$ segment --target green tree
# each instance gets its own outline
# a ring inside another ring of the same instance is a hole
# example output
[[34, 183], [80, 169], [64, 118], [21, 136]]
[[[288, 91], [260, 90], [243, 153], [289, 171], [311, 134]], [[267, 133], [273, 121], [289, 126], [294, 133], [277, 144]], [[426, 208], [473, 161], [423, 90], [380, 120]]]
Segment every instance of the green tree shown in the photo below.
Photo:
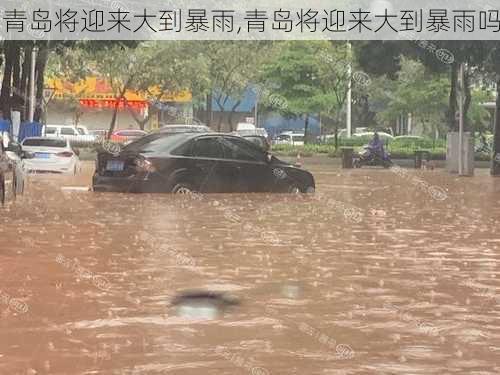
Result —
[[[208, 75], [210, 84], [209, 97], [207, 100], [207, 109], [211, 110], [212, 95], [220, 113], [219, 121], [217, 125], [218, 130], [220, 130], [227, 103], [232, 100], [232, 107], [228, 116], [228, 121], [232, 132], [233, 128], [232, 119], [234, 113], [240, 105], [247, 89], [249, 89], [251, 84], [255, 83], [260, 73], [260, 68], [263, 62], [269, 58], [272, 53], [273, 42], [265, 41], [204, 41], [199, 43], [198, 51], [204, 55], [208, 69]], [[210, 125], [211, 114], [207, 123]]]
[[345, 44], [336, 46], [326, 41], [293, 41], [284, 43], [278, 57], [264, 66], [263, 71], [263, 77], [266, 84], [280, 100], [281, 103], [287, 103], [278, 108], [279, 112], [286, 117], [304, 117], [305, 123], [305, 133], [306, 143], [309, 139], [309, 115], [323, 113], [332, 116], [338, 115], [340, 109], [344, 102], [347, 89], [347, 80], [349, 56]]
[[373, 88], [375, 99], [384, 103], [383, 108], [377, 114], [377, 119], [381, 122], [388, 126], [392, 125], [401, 114], [412, 114], [412, 118], [415, 123], [420, 125], [425, 134], [434, 136], [437, 132], [445, 131], [441, 125], [444, 121], [444, 115], [447, 105], [449, 81], [447, 77], [442, 74], [431, 73], [427, 71], [424, 65], [417, 61], [402, 57], [400, 63], [401, 67], [394, 80], [386, 79], [378, 80], [377, 83], [382, 83], [382, 86], [376, 85]]

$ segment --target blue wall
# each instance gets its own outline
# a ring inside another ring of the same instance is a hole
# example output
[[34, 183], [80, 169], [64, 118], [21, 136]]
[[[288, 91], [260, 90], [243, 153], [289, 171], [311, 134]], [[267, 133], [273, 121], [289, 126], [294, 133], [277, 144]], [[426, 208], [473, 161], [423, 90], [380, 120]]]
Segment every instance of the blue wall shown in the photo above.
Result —
[[[276, 113], [263, 114], [259, 112], [259, 126], [264, 127], [271, 136], [273, 136], [288, 130], [303, 131], [305, 124], [304, 117], [288, 119]], [[240, 113], [249, 113], [253, 116], [256, 98], [256, 93], [251, 89], [247, 89], [240, 104], [236, 109], [235, 112]], [[309, 132], [313, 135], [319, 135], [319, 121], [317, 116], [310, 115], [309, 120]], [[230, 112], [237, 101], [229, 98], [224, 106], [224, 111]], [[212, 100], [212, 108], [214, 112], [221, 112], [214, 98], [216, 94], [215, 91]]]

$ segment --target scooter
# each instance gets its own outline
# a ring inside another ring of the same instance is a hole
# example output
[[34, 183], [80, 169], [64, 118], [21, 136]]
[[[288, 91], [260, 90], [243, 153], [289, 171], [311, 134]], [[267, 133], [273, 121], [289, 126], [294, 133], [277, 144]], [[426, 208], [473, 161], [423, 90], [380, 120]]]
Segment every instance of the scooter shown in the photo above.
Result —
[[353, 164], [355, 168], [360, 168], [364, 166], [381, 166], [385, 168], [390, 168], [393, 164], [390, 158], [390, 154], [386, 152], [384, 156], [377, 152], [373, 152], [369, 146], [365, 146], [363, 151], [359, 153], [359, 157], [354, 160]]

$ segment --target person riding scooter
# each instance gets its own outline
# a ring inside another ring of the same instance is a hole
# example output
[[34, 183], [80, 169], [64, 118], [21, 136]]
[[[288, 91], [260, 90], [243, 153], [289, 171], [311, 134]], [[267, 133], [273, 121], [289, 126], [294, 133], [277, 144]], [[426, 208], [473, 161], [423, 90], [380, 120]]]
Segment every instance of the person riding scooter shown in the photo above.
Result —
[[386, 156], [383, 143], [380, 138], [377, 132], [375, 132], [373, 138], [369, 143], [368, 146], [368, 150], [370, 154], [369, 156], [372, 157], [378, 156], [380, 159], [385, 160]]
[[364, 165], [373, 166], [381, 165], [388, 169], [392, 163], [388, 153], [385, 152], [383, 143], [379, 136], [377, 132], [375, 132], [373, 138], [368, 145], [364, 147], [364, 152], [360, 153], [359, 158], [354, 161], [354, 165], [358, 168]]

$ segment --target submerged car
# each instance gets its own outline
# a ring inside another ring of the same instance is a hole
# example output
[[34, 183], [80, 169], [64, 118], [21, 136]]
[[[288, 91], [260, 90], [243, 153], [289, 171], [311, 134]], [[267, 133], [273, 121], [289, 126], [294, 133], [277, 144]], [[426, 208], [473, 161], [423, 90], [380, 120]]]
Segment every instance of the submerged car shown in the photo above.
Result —
[[191, 192], [209, 193], [264, 192], [314, 193], [316, 183], [311, 173], [281, 161], [254, 144], [240, 137], [227, 134], [211, 133], [198, 134], [194, 133], [170, 134], [154, 133], [126, 146], [117, 157], [105, 152], [98, 153], [93, 181], [93, 191], [193, 193]]
[[32, 154], [32, 158], [24, 160], [24, 165], [25, 169], [32, 173], [42, 173], [46, 172], [51, 173], [72, 174], [76, 174], [79, 168], [79, 161], [78, 152], [72, 148], [68, 139], [60, 138], [30, 137], [23, 140], [21, 145], [23, 151], [28, 152]]

